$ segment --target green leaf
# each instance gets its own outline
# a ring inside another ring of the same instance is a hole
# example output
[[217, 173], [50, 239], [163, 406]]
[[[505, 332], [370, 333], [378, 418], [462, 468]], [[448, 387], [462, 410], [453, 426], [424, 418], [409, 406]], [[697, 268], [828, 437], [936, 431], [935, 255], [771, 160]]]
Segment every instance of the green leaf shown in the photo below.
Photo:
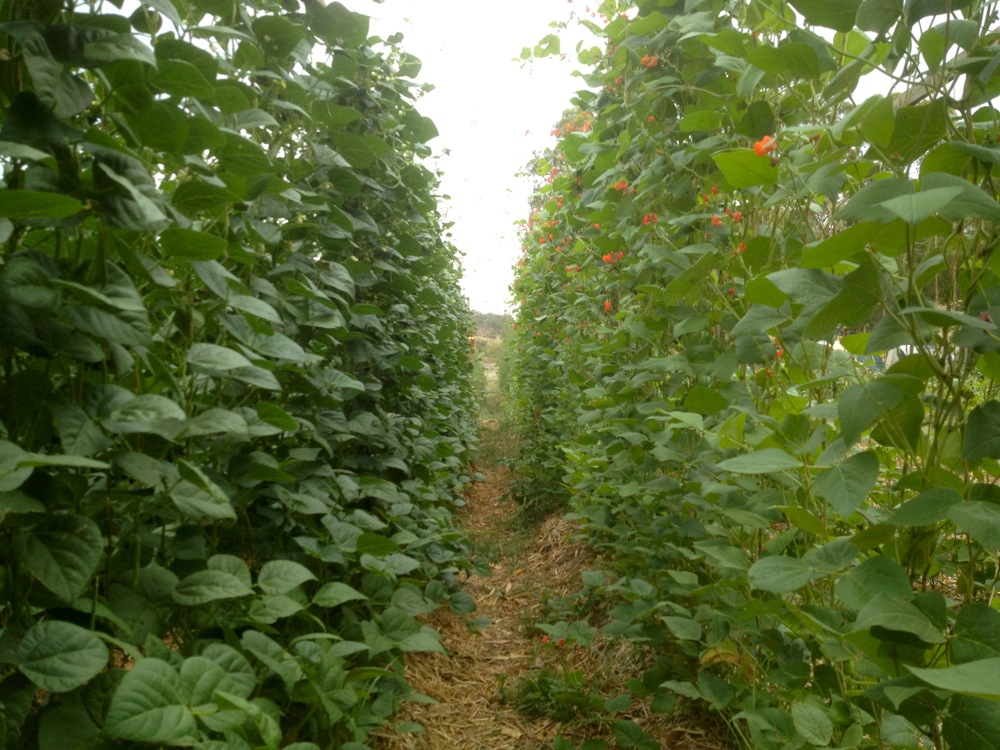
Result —
[[803, 249], [800, 267], [805, 268], [826, 268], [848, 259], [866, 248], [872, 238], [873, 233], [881, 226], [873, 222], [864, 222], [849, 227], [827, 239], [808, 245]]
[[827, 747], [833, 738], [834, 725], [824, 709], [810, 703], [797, 702], [792, 704], [790, 711], [796, 731], [808, 742], [819, 747]]
[[912, 226], [916, 225], [933, 215], [940, 212], [951, 201], [962, 193], [962, 189], [958, 187], [943, 187], [900, 196], [882, 201], [880, 206]]
[[172, 226], [160, 235], [161, 246], [168, 257], [174, 259], [204, 261], [216, 259], [224, 253], [228, 244], [224, 238], [198, 231]]
[[254, 34], [260, 42], [260, 47], [275, 57], [287, 57], [305, 38], [305, 31], [299, 26], [280, 16], [258, 16], [253, 23]]
[[963, 695], [956, 695], [951, 700], [948, 712], [943, 721], [943, 735], [950, 748], [965, 750], [1000, 750], [1000, 734], [996, 731], [1000, 723], [1000, 703]]
[[253, 594], [253, 589], [238, 577], [222, 570], [200, 570], [180, 580], [172, 594], [173, 599], [180, 604], [187, 606], [194, 606], [224, 599], [237, 598]]
[[877, 596], [884, 596], [903, 600], [913, 597], [912, 587], [906, 571], [895, 561], [881, 555], [877, 555], [866, 560], [836, 580], [836, 594], [845, 605], [856, 611], [860, 611], [866, 604]]
[[936, 688], [1000, 701], [1000, 682], [995, 678], [1000, 670], [1000, 656], [968, 662], [950, 667], [931, 669], [919, 668], [906, 665], [909, 670], [920, 679]]
[[119, 434], [128, 434], [150, 432], [169, 436], [179, 432], [186, 417], [184, 410], [172, 400], [163, 396], [152, 394], [144, 394], [134, 398], [116, 409], [101, 422], [108, 431]]
[[806, 24], [819, 26], [843, 32], [850, 32], [854, 27], [856, 18], [861, 5], [861, 0], [789, 0], [790, 4], [804, 16]]
[[112, 697], [105, 721], [105, 731], [112, 737], [139, 742], [172, 746], [194, 746], [198, 737], [196, 721], [183, 696], [181, 679], [170, 664], [159, 659], [147, 657], [136, 663], [123, 677]]
[[702, 625], [690, 618], [673, 616], [662, 616], [661, 619], [675, 637], [681, 640], [700, 641], [702, 636]]
[[408, 652], [417, 651], [446, 653], [444, 648], [441, 644], [441, 635], [436, 631], [428, 626], [421, 626], [419, 631], [406, 636], [398, 644], [401, 651]]
[[814, 572], [811, 566], [800, 558], [780, 556], [774, 556], [762, 557], [751, 566], [748, 573], [751, 587], [773, 593], [788, 593], [798, 589], [810, 581], [814, 576]]
[[36, 623], [25, 634], [17, 650], [17, 667], [41, 689], [54, 693], [67, 692], [84, 684], [106, 667], [109, 656], [107, 648], [96, 634], [79, 626], [63, 621], [51, 619]]
[[811, 319], [806, 326], [805, 335], [812, 338], [833, 337], [838, 326], [853, 327], [865, 325], [874, 311], [884, 298], [879, 266], [866, 254], [860, 260], [858, 267], [844, 278], [842, 287]]
[[962, 607], [955, 622], [950, 643], [950, 653], [952, 662], [956, 664], [1000, 657], [1000, 612], [987, 605], [976, 602], [969, 602]]
[[193, 343], [186, 354], [188, 363], [209, 373], [230, 373], [234, 370], [253, 367], [252, 363], [243, 355], [229, 348], [210, 343]]
[[50, 514], [44, 523], [15, 537], [14, 549], [20, 561], [35, 578], [65, 602], [72, 602], [82, 593], [97, 569], [103, 554], [104, 542], [100, 529], [89, 518], [70, 514]]
[[249, 652], [284, 682], [287, 688], [291, 689], [303, 676], [302, 669], [294, 657], [282, 648], [277, 642], [265, 635], [253, 630], [246, 630], [241, 637], [241, 641], [245, 649]]
[[888, 178], [874, 181], [857, 191], [837, 213], [834, 217], [841, 221], [858, 221], [882, 223], [889, 223], [899, 217], [886, 208], [883, 203], [894, 199], [913, 194], [916, 190], [911, 180], [903, 178]]
[[788, 470], [798, 468], [804, 464], [798, 459], [779, 448], [768, 448], [726, 459], [718, 463], [718, 468], [722, 470], [740, 474], [763, 474]]
[[178, 97], [188, 97], [200, 100], [211, 100], [215, 98], [216, 91], [213, 85], [196, 66], [187, 61], [175, 59], [160, 59], [158, 63], [157, 71], [149, 77], [149, 84], [159, 91]]
[[325, 6], [321, 4], [308, 4], [308, 13], [310, 20], [310, 28], [324, 41], [332, 47], [354, 48], [363, 45], [367, 39], [369, 27], [369, 17], [361, 13], [352, 12], [339, 2], [332, 2]]
[[970, 501], [953, 504], [948, 510], [948, 517], [958, 529], [983, 546], [987, 551], [994, 552], [1000, 550], [1000, 504], [978, 501]]
[[972, 409], [968, 417], [965, 427], [962, 449], [962, 459], [973, 461], [984, 458], [1000, 458], [1000, 401], [993, 399]]
[[[821, 73], [819, 61], [816, 51], [810, 45], [799, 42], [786, 42], [776, 47], [765, 45], [758, 46], [746, 55], [746, 61], [763, 71], [783, 76], [811, 80], [819, 79]], [[774, 131], [767, 129], [755, 136], [759, 138]]]
[[74, 215], [83, 210], [83, 204], [78, 200], [69, 196], [58, 193], [24, 190], [9, 190], [4, 190], [4, 197], [0, 204], [0, 218], [25, 219], [52, 218], [62, 218]]
[[858, 10], [857, 19], [857, 28], [882, 34], [886, 33], [896, 22], [900, 20], [903, 12], [903, 0], [863, 0]]
[[99, 750], [102, 746], [101, 728], [97, 725], [85, 709], [65, 706], [61, 706], [44, 713], [40, 719], [38, 733], [38, 750]]
[[[232, 673], [222, 664], [204, 655], [186, 657], [180, 666], [180, 676], [182, 688], [182, 694], [186, 696], [189, 705], [196, 706], [214, 703], [214, 691], [220, 690], [247, 697], [251, 694], [256, 684], [256, 677], [249, 665], [242, 656], [238, 656], [242, 663], [238, 667], [236, 672]], [[217, 647], [223, 644], [212, 644]]]
[[887, 522], [894, 525], [903, 526], [925, 526], [935, 524], [947, 518], [950, 508], [962, 502], [962, 496], [954, 489], [942, 487], [936, 487], [922, 492], [916, 497], [902, 504], [889, 518]]
[[249, 428], [245, 419], [241, 414], [227, 409], [211, 408], [188, 420], [184, 427], [182, 437], [194, 437], [217, 434], [225, 434], [235, 438], [243, 438], [249, 435]]
[[298, 563], [286, 560], [273, 560], [264, 564], [258, 576], [257, 582], [262, 591], [271, 594], [285, 594], [297, 588], [307, 581], [316, 580], [315, 576], [309, 569]]
[[815, 480], [815, 488], [818, 495], [829, 502], [840, 515], [848, 517], [862, 504], [877, 481], [880, 467], [877, 455], [872, 451], [866, 451], [851, 456], [840, 464], [825, 470], [818, 474]]
[[144, 232], [156, 232], [166, 227], [171, 222], [161, 208], [163, 201], [145, 170], [136, 162], [123, 155], [104, 152], [95, 156], [93, 173], [95, 187], [98, 191], [98, 197], [110, 221], [120, 228]]
[[323, 585], [316, 593], [313, 598], [313, 603], [318, 606], [323, 607], [334, 607], [349, 601], [361, 600], [363, 601], [368, 599], [368, 597], [347, 584], [339, 582], [332, 582]]
[[263, 421], [287, 432], [294, 432], [298, 430], [299, 426], [297, 420], [276, 404], [265, 401], [259, 401], [257, 404], [257, 413], [259, 418]]
[[854, 631], [875, 628], [909, 634], [928, 644], [944, 643], [946, 638], [939, 628], [919, 609], [909, 602], [879, 592], [860, 611], [853, 627]]
[[750, 149], [740, 149], [716, 154], [712, 157], [727, 182], [734, 188], [745, 188], [763, 185], [776, 185], [778, 178], [778, 170], [772, 166], [769, 158], [765, 156], [759, 156]]

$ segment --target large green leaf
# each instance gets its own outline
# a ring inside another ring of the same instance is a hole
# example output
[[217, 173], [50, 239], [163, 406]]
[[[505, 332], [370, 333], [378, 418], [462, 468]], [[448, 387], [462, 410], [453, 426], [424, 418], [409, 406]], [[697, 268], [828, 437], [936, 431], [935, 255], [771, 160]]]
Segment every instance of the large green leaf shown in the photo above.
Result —
[[770, 159], [765, 156], [759, 156], [751, 149], [734, 150], [713, 155], [713, 159], [727, 182], [734, 188], [747, 188], [762, 185], [776, 185], [778, 180], [778, 171], [771, 163]]
[[188, 349], [187, 360], [191, 365], [208, 372], [215, 373], [226, 373], [243, 368], [252, 367], [252, 363], [244, 356], [230, 348], [208, 343], [195, 343]]
[[168, 662], [148, 657], [138, 662], [126, 673], [113, 694], [105, 721], [105, 729], [111, 737], [138, 742], [171, 746], [194, 746], [198, 737], [197, 725], [184, 694], [180, 676]]
[[809, 564], [798, 558], [783, 556], [769, 556], [758, 559], [750, 568], [748, 572], [749, 579], [752, 587], [774, 593], [786, 593], [794, 591], [806, 584], [814, 577], [814, 571]]
[[974, 407], [968, 417], [963, 438], [962, 457], [971, 461], [983, 458], [1000, 458], [1000, 402], [994, 399]]
[[744, 454], [720, 461], [717, 466], [723, 470], [741, 474], [763, 474], [784, 471], [801, 467], [802, 461], [778, 448], [766, 448], [761, 450]]
[[69, 514], [50, 514], [44, 523], [15, 537], [14, 548], [20, 562], [39, 582], [66, 602], [71, 602], [83, 592], [100, 563], [104, 548], [104, 542], [100, 529], [91, 519], [82, 516]]
[[818, 747], [828, 746], [833, 737], [834, 726], [826, 711], [818, 705], [806, 702], [798, 702], [791, 705], [791, 713], [794, 725], [798, 733], [808, 742]]
[[851, 515], [863, 502], [877, 481], [879, 470], [879, 461], [877, 455], [870, 450], [851, 456], [841, 463], [823, 471], [815, 477], [815, 488], [818, 495], [829, 502], [837, 512], [846, 517]]
[[861, 609], [853, 626], [855, 630], [870, 629], [879, 629], [875, 632], [898, 632], [914, 636], [921, 641], [928, 644], [944, 643], [946, 639], [945, 634], [930, 620], [926, 614], [911, 603], [883, 593], [878, 593]]
[[4, 190], [4, 200], [0, 204], [0, 217], [19, 219], [58, 218], [67, 217], [83, 211], [83, 204], [75, 198], [62, 194], [42, 191], [20, 190]]
[[908, 669], [923, 681], [937, 688], [1000, 701], [1000, 683], [996, 678], [1000, 665], [1000, 656], [972, 661], [949, 667], [933, 669], [919, 668], [907, 665]]
[[172, 594], [175, 601], [186, 606], [195, 606], [219, 600], [244, 597], [253, 594], [253, 589], [245, 582], [233, 574], [220, 570], [214, 570], [208, 569], [195, 572], [184, 578], [178, 583]]
[[962, 695], [952, 697], [948, 713], [943, 722], [943, 736], [951, 748], [966, 750], [1000, 750], [1000, 733], [996, 732], [1000, 724], [1000, 704], [994, 700], [988, 700]]
[[845, 605], [857, 611], [862, 610], [866, 604], [877, 596], [881, 595], [902, 600], [912, 598], [913, 594], [912, 587], [907, 572], [896, 562], [880, 554], [866, 560], [839, 578], [836, 583], [836, 594]]
[[858, 12], [861, 6], [861, 0], [790, 0], [790, 4], [803, 15], [806, 23], [810, 25], [815, 25], [843, 32], [847, 32], [853, 29]]
[[[168, 258], [203, 261], [216, 259], [224, 252], [228, 244], [225, 239], [208, 233], [173, 226], [160, 235], [160, 242]], [[175, 193], [175, 205], [177, 200]]]
[[257, 583], [265, 593], [274, 594], [283, 594], [288, 593], [307, 581], [316, 579], [315, 575], [307, 568], [300, 564], [289, 560], [274, 560], [265, 563], [258, 575]]
[[106, 667], [109, 656], [108, 648], [93, 632], [68, 622], [53, 619], [36, 623], [25, 634], [17, 649], [17, 667], [42, 690], [57, 693], [70, 691], [84, 684]]
[[959, 530], [965, 532], [972, 539], [991, 552], [1000, 551], [1000, 505], [992, 502], [974, 501], [953, 504], [948, 510], [948, 518], [953, 522]]
[[953, 663], [957, 664], [1000, 657], [1000, 612], [984, 604], [971, 601], [963, 606], [955, 622], [950, 643], [950, 653]]
[[340, 582], [332, 582], [323, 585], [316, 593], [313, 599], [313, 603], [322, 607], [333, 607], [349, 601], [360, 600], [366, 600], [368, 597], [347, 584]]

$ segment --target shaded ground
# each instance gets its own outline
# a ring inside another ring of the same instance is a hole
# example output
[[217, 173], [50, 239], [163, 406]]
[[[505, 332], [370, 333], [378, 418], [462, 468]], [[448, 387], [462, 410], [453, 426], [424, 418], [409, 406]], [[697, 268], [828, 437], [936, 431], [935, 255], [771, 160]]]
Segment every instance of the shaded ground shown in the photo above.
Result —
[[[557, 651], [555, 643], [544, 644], [535, 623], [547, 621], [548, 604], [579, 589], [581, 572], [598, 565], [588, 547], [570, 539], [576, 530], [571, 522], [559, 517], [549, 518], [528, 532], [519, 527], [519, 508], [504, 494], [510, 479], [509, 470], [496, 466], [481, 468], [487, 479], [472, 487], [459, 521], [481, 555], [490, 562], [492, 576], [468, 578], [464, 588], [477, 602], [476, 618], [488, 618], [490, 624], [477, 631], [466, 618], [438, 611], [429, 622], [442, 633], [447, 654], [423, 653], [407, 654], [407, 678], [416, 690], [437, 700], [436, 704], [409, 704], [396, 722], [417, 722], [425, 728], [423, 732], [383, 736], [379, 750], [539, 750], [550, 747], [558, 734], [575, 745], [589, 738], [602, 738], [616, 748], [610, 726], [594, 714], [563, 723], [551, 717], [529, 718], [515, 708], [527, 685], [537, 684], [539, 674], [564, 674], [567, 669], [585, 676], [585, 684], [607, 697], [623, 693], [625, 681], [639, 672], [629, 645], [598, 640], [593, 648], [567, 648]], [[726, 747], [720, 728], [686, 718], [650, 714], [645, 706], [634, 702], [627, 714], [655, 738], [661, 747], [673, 750], [720, 750]]]

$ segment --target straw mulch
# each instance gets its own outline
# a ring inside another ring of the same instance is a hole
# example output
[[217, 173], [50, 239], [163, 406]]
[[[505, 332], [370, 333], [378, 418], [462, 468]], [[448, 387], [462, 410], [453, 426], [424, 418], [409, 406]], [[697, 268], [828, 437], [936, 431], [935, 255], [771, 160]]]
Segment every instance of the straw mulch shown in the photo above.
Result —
[[[502, 699], [543, 666], [558, 669], [558, 659], [589, 676], [598, 676], [609, 697], [625, 690], [624, 682], [638, 673], [637, 659], [628, 644], [599, 639], [592, 648], [566, 648], [556, 655], [553, 644], [544, 647], [534, 623], [546, 621], [544, 602], [579, 591], [581, 572], [600, 566], [587, 546], [570, 539], [577, 531], [572, 521], [552, 516], [532, 531], [527, 539], [519, 539], [517, 504], [505, 496], [510, 473], [500, 467], [485, 467], [486, 480], [471, 488], [460, 522], [470, 538], [506, 553], [492, 565], [491, 577], [470, 577], [463, 587], [478, 602], [475, 617], [489, 618], [489, 625], [478, 631], [465, 618], [439, 610], [427, 622], [441, 633], [446, 653], [409, 653], [406, 658], [406, 675], [414, 690], [437, 700], [436, 704], [408, 703], [395, 721], [420, 723], [425, 731], [401, 734], [385, 730], [376, 745], [380, 750], [539, 750], [550, 747], [558, 734], [575, 743], [598, 737], [616, 748], [611, 728], [582, 720], [564, 724], [550, 718], [528, 718]], [[669, 750], [723, 750], [728, 746], [719, 728], [680, 717], [652, 715], [636, 701], [631, 717]]]

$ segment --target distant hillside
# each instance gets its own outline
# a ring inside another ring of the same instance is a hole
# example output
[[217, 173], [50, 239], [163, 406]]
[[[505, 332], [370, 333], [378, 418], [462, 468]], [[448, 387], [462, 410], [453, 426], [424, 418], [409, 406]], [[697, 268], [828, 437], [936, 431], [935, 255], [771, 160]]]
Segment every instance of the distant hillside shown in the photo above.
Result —
[[487, 338], [498, 338], [502, 337], [505, 324], [512, 320], [510, 316], [493, 313], [486, 313], [475, 311], [473, 313], [476, 326], [476, 336]]

